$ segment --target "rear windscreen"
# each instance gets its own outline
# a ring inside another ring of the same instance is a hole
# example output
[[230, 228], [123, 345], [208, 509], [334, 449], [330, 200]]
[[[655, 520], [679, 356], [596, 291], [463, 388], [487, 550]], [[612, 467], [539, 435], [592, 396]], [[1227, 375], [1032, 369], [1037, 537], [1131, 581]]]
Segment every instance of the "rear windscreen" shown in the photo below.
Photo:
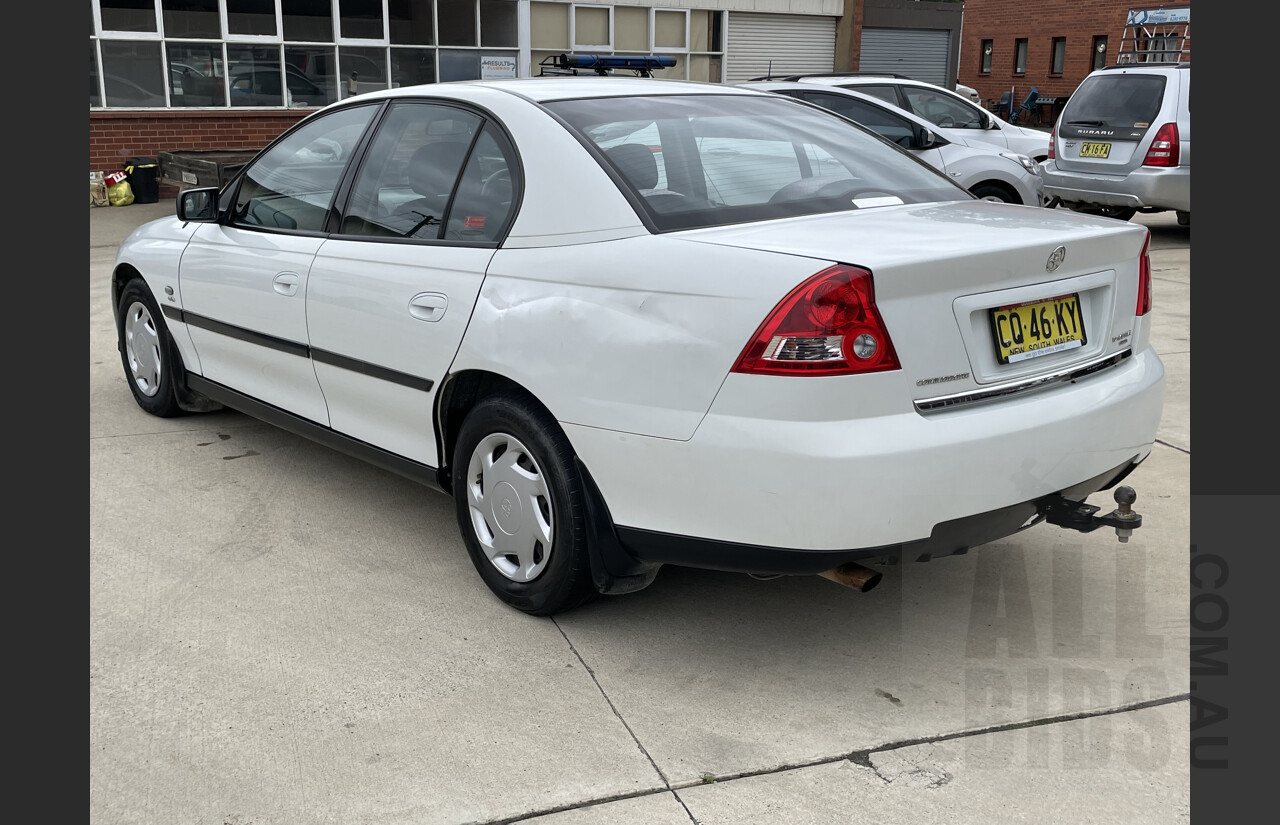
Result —
[[1070, 98], [1063, 115], [1065, 125], [1121, 128], [1146, 128], [1158, 116], [1167, 79], [1158, 75], [1118, 74], [1102, 74], [1087, 78]]
[[643, 208], [658, 231], [682, 229], [856, 209], [864, 206], [966, 199], [972, 196], [934, 169], [862, 127], [820, 109], [777, 95], [718, 95], [710, 94], [577, 99], [545, 104], [600, 154], [602, 161], [616, 173], [615, 181]]

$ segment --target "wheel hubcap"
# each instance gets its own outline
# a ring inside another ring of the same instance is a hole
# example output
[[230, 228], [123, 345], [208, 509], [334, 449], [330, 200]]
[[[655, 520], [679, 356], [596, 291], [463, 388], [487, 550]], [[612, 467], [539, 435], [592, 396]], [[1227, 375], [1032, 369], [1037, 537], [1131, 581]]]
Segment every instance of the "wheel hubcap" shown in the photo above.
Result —
[[469, 463], [466, 488], [467, 500], [475, 535], [487, 558], [504, 577], [516, 582], [530, 582], [542, 573], [549, 561], [554, 535], [550, 493], [544, 476], [529, 450], [516, 438], [507, 434], [491, 434], [482, 440], [473, 451]]
[[130, 306], [125, 316], [123, 325], [127, 358], [132, 379], [140, 392], [145, 396], [152, 397], [158, 392], [162, 373], [162, 359], [160, 349], [160, 337], [154, 321], [144, 303], [137, 301]]

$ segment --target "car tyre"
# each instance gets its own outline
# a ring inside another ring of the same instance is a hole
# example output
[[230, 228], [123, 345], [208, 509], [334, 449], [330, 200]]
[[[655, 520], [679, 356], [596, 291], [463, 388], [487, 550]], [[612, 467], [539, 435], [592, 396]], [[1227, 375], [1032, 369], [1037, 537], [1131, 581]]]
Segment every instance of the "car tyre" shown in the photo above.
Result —
[[571, 445], [553, 417], [529, 398], [502, 394], [482, 400], [464, 419], [453, 453], [452, 479], [457, 519], [468, 552], [479, 575], [496, 596], [510, 606], [531, 615], [548, 616], [581, 606], [599, 594], [593, 583], [587, 546], [583, 488]]
[[177, 372], [177, 352], [162, 315], [148, 287], [142, 279], [136, 278], [127, 283], [120, 296], [118, 307], [118, 328], [119, 346], [126, 379], [137, 404], [148, 413], [160, 417], [175, 417], [183, 412], [178, 402], [175, 384]]
[[1006, 187], [991, 183], [981, 183], [976, 185], [969, 190], [974, 196], [982, 200], [1017, 204], [1021, 204], [1021, 200], [1011, 191]]
[[1183, 211], [1179, 210], [1175, 212], [1177, 224], [1180, 226], [1184, 226], [1189, 227], [1190, 223], [1190, 215], [1189, 211]]

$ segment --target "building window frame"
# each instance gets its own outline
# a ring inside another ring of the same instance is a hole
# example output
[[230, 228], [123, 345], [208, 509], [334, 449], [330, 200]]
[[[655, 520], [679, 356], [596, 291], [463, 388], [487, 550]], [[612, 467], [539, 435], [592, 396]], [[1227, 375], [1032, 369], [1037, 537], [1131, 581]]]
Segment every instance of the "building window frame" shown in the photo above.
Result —
[[1026, 73], [1029, 47], [1027, 38], [1016, 38], [1015, 43], [1013, 70], [1014, 75], [1021, 75]]
[[[690, 9], [651, 7], [649, 18], [649, 49], [651, 53], [687, 54], [691, 51], [690, 46]], [[683, 14], [683, 47], [662, 47], [657, 45], [657, 22], [659, 14], [666, 15]]]
[[[569, 42], [571, 50], [575, 52], [583, 51], [588, 52], [595, 51], [612, 52], [614, 39], [614, 9], [613, 5], [575, 3], [571, 5], [569, 18], [570, 34]], [[577, 13], [578, 9], [602, 9], [606, 11], [608, 20], [606, 30], [608, 37], [608, 43], [595, 44], [579, 43], [577, 32]]]
[[985, 75], [991, 73], [992, 61], [994, 46], [994, 41], [989, 39], [981, 40], [979, 73]]
[[1051, 57], [1049, 75], [1059, 75], [1063, 74], [1065, 66], [1066, 43], [1067, 39], [1064, 35], [1057, 37], [1053, 37], [1051, 43]]

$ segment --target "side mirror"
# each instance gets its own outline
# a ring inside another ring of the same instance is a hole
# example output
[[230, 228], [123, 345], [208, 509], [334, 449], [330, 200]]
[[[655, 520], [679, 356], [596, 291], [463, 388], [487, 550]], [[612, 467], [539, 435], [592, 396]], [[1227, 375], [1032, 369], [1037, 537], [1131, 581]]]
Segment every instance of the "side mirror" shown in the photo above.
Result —
[[926, 149], [934, 147], [937, 143], [937, 137], [932, 131], [926, 128], [921, 128], [917, 138], [917, 148]]
[[998, 128], [995, 118], [989, 114], [983, 114], [983, 129], [989, 130]]
[[181, 191], [179, 195], [176, 206], [177, 217], [182, 221], [191, 222], [216, 222], [218, 215], [217, 208], [219, 191], [217, 187], [204, 187]]

